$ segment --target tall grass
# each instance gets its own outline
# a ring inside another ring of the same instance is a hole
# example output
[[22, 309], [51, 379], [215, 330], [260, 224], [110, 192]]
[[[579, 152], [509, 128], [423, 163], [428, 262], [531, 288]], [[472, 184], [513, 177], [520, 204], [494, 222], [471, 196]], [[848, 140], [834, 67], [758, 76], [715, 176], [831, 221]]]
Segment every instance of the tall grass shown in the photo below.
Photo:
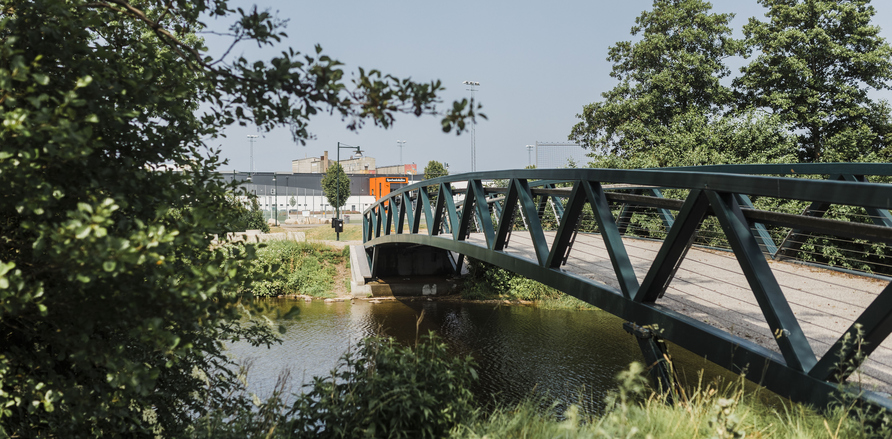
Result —
[[744, 393], [743, 378], [726, 386], [719, 382], [704, 384], [701, 379], [695, 387], [684, 392], [686, 396], [669, 405], [664, 396], [648, 390], [641, 365], [636, 362], [618, 376], [620, 383], [619, 389], [608, 397], [608, 407], [603, 414], [585, 414], [576, 406], [572, 406], [561, 416], [541, 412], [541, 401], [527, 401], [513, 407], [505, 407], [488, 414], [478, 413], [479, 417], [452, 430], [452, 438], [564, 438], [571, 439], [606, 438], [726, 439], [737, 438], [781, 438], [785, 439], [840, 438], [884, 438], [889, 437], [888, 422], [865, 413], [853, 410], [853, 405], [840, 402], [823, 415], [805, 406], [780, 400], [771, 405], [765, 404], [757, 393]]
[[481, 261], [469, 259], [469, 275], [463, 279], [459, 290], [463, 299], [474, 300], [504, 300], [533, 301], [540, 307], [546, 309], [598, 309], [593, 306], [541, 283]]
[[605, 409], [599, 413], [586, 412], [573, 404], [561, 415], [554, 415], [554, 406], [535, 399], [489, 411], [474, 408], [469, 386], [476, 377], [475, 365], [470, 357], [462, 358], [452, 357], [444, 343], [431, 334], [413, 348], [399, 346], [389, 339], [372, 338], [361, 342], [354, 353], [346, 353], [329, 377], [316, 377], [292, 405], [284, 403], [289, 387], [286, 375], [278, 382], [272, 395], [263, 400], [247, 392], [244, 382], [230, 389], [214, 389], [228, 393], [223, 406], [209, 406], [195, 418], [193, 437], [231, 438], [240, 437], [287, 438], [320, 437], [340, 438], [441, 437], [478, 439], [487, 438], [531, 438], [593, 439], [597, 438], [736, 439], [890, 438], [889, 420], [858, 409], [855, 398], [842, 399], [822, 415], [811, 408], [779, 399], [766, 403], [759, 391], [746, 393], [743, 378], [729, 383], [718, 380], [704, 384], [702, 374], [695, 385], [674, 393], [672, 405], [666, 397], [650, 390], [643, 365], [635, 362], [617, 376], [619, 387], [607, 397]]
[[344, 224], [344, 231], [337, 236], [333, 228], [329, 225], [324, 225], [304, 230], [304, 232], [308, 241], [317, 240], [315, 241], [326, 240], [333, 241], [337, 239], [341, 241], [357, 241], [363, 239], [361, 221], [361, 216], [354, 216], [355, 220], [359, 220], [361, 224]]
[[332, 297], [339, 266], [343, 267], [348, 259], [349, 249], [337, 249], [320, 243], [285, 241], [272, 241], [256, 249], [257, 258], [246, 267], [252, 280], [245, 290], [255, 296], [272, 296], [294, 294], [302, 294], [317, 297]]

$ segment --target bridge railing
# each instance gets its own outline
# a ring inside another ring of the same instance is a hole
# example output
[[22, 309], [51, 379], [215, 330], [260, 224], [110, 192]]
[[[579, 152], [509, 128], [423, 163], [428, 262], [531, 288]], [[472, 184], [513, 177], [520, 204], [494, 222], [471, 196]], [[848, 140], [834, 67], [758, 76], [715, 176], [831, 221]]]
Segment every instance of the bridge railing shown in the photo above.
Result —
[[[787, 393], [792, 398], [815, 402], [826, 399], [805, 388], [814, 380], [826, 390], [847, 379], [853, 368], [839, 367], [870, 355], [892, 331], [892, 289], [887, 285], [836, 338], [817, 354], [800, 324], [772, 270], [769, 260], [795, 258], [842, 268], [889, 273], [884, 251], [892, 241], [892, 185], [870, 182], [871, 178], [883, 180], [892, 175], [892, 166], [883, 164], [800, 164], [784, 165], [727, 166], [650, 170], [569, 169], [479, 172], [426, 180], [387, 195], [364, 213], [363, 233], [368, 246], [407, 244], [436, 246], [454, 251], [457, 271], [467, 256], [517, 271], [638, 324], [659, 324], [663, 337], [711, 358], [728, 358], [720, 363], [733, 370], [767, 360], [779, 375], [800, 383], [803, 388]], [[775, 344], [768, 350], [732, 333], [658, 307], [658, 301], [665, 295], [689, 249], [695, 244], [728, 249], [734, 254]], [[579, 279], [579, 274], [562, 269], [574, 256], [574, 244], [579, 234], [597, 234], [602, 239], [615, 279], [605, 280]], [[623, 236], [660, 241], [654, 259], [645, 269], [632, 265]], [[526, 256], [510, 253], [511, 237], [519, 233], [532, 249]], [[860, 351], [850, 348], [852, 338], [863, 341]], [[776, 388], [789, 384], [775, 376]]]

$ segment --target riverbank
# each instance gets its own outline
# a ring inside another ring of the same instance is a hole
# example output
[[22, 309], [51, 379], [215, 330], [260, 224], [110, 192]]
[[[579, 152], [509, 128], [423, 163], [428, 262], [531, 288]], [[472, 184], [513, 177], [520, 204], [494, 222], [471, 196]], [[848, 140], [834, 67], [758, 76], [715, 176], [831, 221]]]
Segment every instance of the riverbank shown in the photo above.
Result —
[[349, 252], [346, 248], [340, 249], [317, 242], [271, 241], [256, 249], [256, 259], [248, 262], [244, 266], [251, 281], [243, 287], [242, 294], [248, 293], [256, 297], [331, 298], [348, 296], [350, 291], [349, 278]]
[[[476, 415], [463, 419], [451, 429], [448, 436], [465, 438], [498, 437], [558, 437], [581, 438], [619, 437], [727, 437], [794, 438], [885, 437], [882, 432], [867, 430], [868, 415], [862, 414], [847, 415], [842, 402], [825, 417], [806, 407], [777, 399], [766, 404], [760, 390], [737, 390], [732, 377], [718, 383], [709, 378], [698, 382], [694, 371], [694, 378], [677, 405], [669, 405], [644, 385], [643, 369], [620, 380], [620, 386], [631, 379], [633, 392], [621, 387], [606, 397], [601, 388], [569, 390], [570, 369], [607, 369], [601, 361], [620, 352], [627, 353], [622, 367], [641, 356], [628, 334], [614, 335], [608, 330], [620, 328], [619, 322], [609, 321], [604, 328], [589, 328], [597, 314], [566, 311], [557, 314], [541, 312], [549, 291], [527, 292], [527, 297], [539, 297], [540, 301], [523, 299], [510, 291], [521, 291], [525, 282], [502, 278], [499, 274], [483, 270], [478, 273], [476, 288], [501, 279], [509, 287], [508, 294], [494, 293], [488, 298], [470, 299], [462, 295], [385, 298], [351, 298], [350, 303], [336, 303], [337, 298], [301, 305], [301, 317], [287, 334], [299, 346], [310, 344], [304, 351], [292, 347], [264, 352], [262, 359], [270, 362], [273, 355], [316, 356], [325, 350], [350, 351], [360, 333], [386, 334], [402, 346], [412, 346], [418, 334], [431, 329], [454, 338], [449, 344], [461, 355], [472, 353], [479, 362], [490, 355], [495, 357], [481, 373], [506, 372], [496, 382], [516, 382], [526, 380], [532, 388], [549, 385], [549, 399], [559, 391], [590, 392], [589, 400], [603, 401], [595, 410], [587, 402], [576, 407], [564, 405], [556, 409], [551, 400], [512, 401], [495, 407], [479, 400]], [[574, 355], [596, 351], [587, 342], [605, 343], [609, 339], [621, 343], [591, 357], [567, 362]], [[337, 331], [336, 337], [327, 339], [319, 335], [300, 334], [299, 323], [315, 330]], [[316, 318], [321, 309], [339, 317], [338, 323], [321, 324]], [[292, 306], [294, 298], [307, 300], [305, 296], [285, 295], [279, 302], [283, 310]], [[528, 357], [532, 345], [546, 347], [540, 357]], [[491, 347], [482, 347], [480, 340], [483, 334], [492, 334]], [[563, 344], [572, 334], [587, 335]], [[496, 306], [470, 307], [471, 302]], [[324, 370], [313, 372], [314, 376], [327, 376]], [[578, 399], [563, 395], [568, 404]], [[435, 302], [456, 303], [452, 308]], [[613, 370], [607, 374], [608, 379], [619, 371]], [[355, 329], [355, 333], [344, 332], [347, 327]], [[586, 378], [585, 383], [603, 382]], [[295, 364], [293, 357], [283, 364]], [[416, 323], [417, 315], [426, 316]], [[490, 390], [480, 395], [495, 394]], [[312, 242], [316, 246], [328, 243]]]
[[[842, 401], [824, 417], [810, 408], [772, 397], [745, 385], [738, 377], [693, 379], [672, 405], [648, 387], [645, 367], [628, 358], [638, 358], [635, 342], [592, 326], [591, 314], [566, 311], [544, 313], [520, 307], [473, 307], [463, 304], [444, 308], [441, 303], [388, 303], [374, 306], [358, 302], [354, 304], [308, 304], [296, 321], [273, 320], [289, 326], [285, 346], [263, 350], [254, 363], [277, 373], [280, 365], [287, 364], [295, 378], [305, 377], [298, 389], [309, 397], [287, 396], [280, 406], [301, 398], [296, 411], [268, 411], [275, 421], [244, 436], [258, 435], [261, 430], [268, 437], [312, 437], [327, 430], [349, 426], [349, 437], [419, 437], [416, 427], [424, 424], [413, 408], [449, 400], [436, 396], [439, 390], [449, 388], [449, 395], [474, 393], [474, 400], [468, 402], [474, 410], [456, 420], [436, 437], [473, 438], [715, 438], [853, 438], [886, 437], [881, 430], [868, 431], [872, 418], [864, 413], [849, 413], [847, 401]], [[433, 356], [429, 348], [416, 351], [420, 335], [432, 330], [439, 334], [440, 354]], [[294, 436], [277, 428], [291, 428], [290, 415], [317, 429]], [[477, 372], [473, 382], [452, 381], [451, 371], [470, 366]], [[355, 338], [360, 332], [378, 338], [377, 349], [362, 349]], [[339, 362], [318, 359], [337, 351], [343, 354]], [[448, 368], [437, 367], [430, 360], [452, 362]], [[623, 360], [611, 361], [612, 356], [625, 353]], [[298, 362], [314, 369], [293, 368]], [[430, 407], [434, 415], [446, 407]], [[607, 322], [608, 329], [619, 327], [615, 322]], [[270, 380], [284, 389], [274, 375]]]
[[[307, 242], [270, 242], [265, 248], [257, 249], [258, 260], [252, 267], [253, 274], [262, 274], [262, 280], [256, 281], [250, 290], [256, 297], [278, 297], [297, 300], [327, 299], [336, 300], [366, 300], [375, 301], [396, 300], [390, 296], [371, 298], [361, 295], [353, 296], [350, 285], [349, 246], [361, 244], [361, 227], [355, 224], [346, 226], [338, 241], [331, 226], [287, 226], [275, 228], [271, 232], [302, 233]], [[540, 283], [483, 263], [471, 261], [469, 275], [457, 280], [454, 294], [438, 295], [401, 296], [399, 300], [449, 301], [514, 306], [530, 306], [545, 309], [596, 310], [593, 306]]]

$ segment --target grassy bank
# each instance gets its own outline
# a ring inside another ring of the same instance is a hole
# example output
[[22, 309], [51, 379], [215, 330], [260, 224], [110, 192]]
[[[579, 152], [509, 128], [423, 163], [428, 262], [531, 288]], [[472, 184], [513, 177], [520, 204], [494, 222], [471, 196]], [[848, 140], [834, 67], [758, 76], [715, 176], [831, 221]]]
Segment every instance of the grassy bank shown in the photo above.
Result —
[[[304, 230], [308, 241], [313, 241], [328, 240], [332, 241], [336, 240], [336, 234], [333, 228], [329, 225], [324, 225], [322, 226], [316, 227]], [[360, 224], [345, 224], [344, 229], [339, 238], [340, 241], [362, 241], [362, 236], [361, 217], [354, 221], [360, 221]]]
[[247, 268], [253, 281], [246, 287], [246, 291], [256, 296], [267, 297], [282, 295], [301, 294], [316, 297], [334, 297], [338, 288], [349, 287], [345, 280], [349, 278], [347, 271], [349, 256], [349, 248], [337, 249], [321, 243], [285, 241], [272, 241], [257, 249], [257, 259], [251, 262]]
[[469, 275], [465, 277], [459, 287], [459, 291], [463, 299], [472, 300], [500, 300], [534, 302], [536, 306], [546, 309], [596, 309], [595, 307], [555, 289], [538, 282], [480, 261], [469, 259]]
[[743, 392], [743, 381], [724, 386], [720, 383], [702, 384], [686, 391], [686, 397], [673, 404], [668, 404], [664, 396], [651, 392], [643, 375], [645, 367], [636, 363], [618, 377], [620, 383], [619, 390], [608, 396], [608, 410], [598, 415], [582, 413], [578, 407], [572, 407], [560, 417], [541, 413], [539, 401], [529, 401], [516, 406], [499, 409], [453, 429], [452, 438], [634, 438], [701, 439], [762, 438], [792, 439], [821, 438], [888, 438], [890, 433], [888, 422], [858, 410], [850, 403], [841, 402], [823, 415], [805, 406], [780, 400], [771, 405], [765, 404], [757, 394]]
[[236, 433], [232, 437], [297, 438], [391, 437], [509, 438], [574, 438], [763, 439], [849, 438], [860, 439], [889, 437], [889, 421], [860, 412], [852, 401], [842, 401], [822, 414], [805, 406], [778, 399], [767, 404], [758, 392], [745, 392], [742, 379], [731, 383], [699, 383], [677, 394], [673, 404], [649, 388], [644, 366], [635, 362], [617, 376], [618, 389], [606, 395], [606, 408], [599, 413], [589, 413], [574, 405], [558, 416], [546, 401], [533, 400], [489, 411], [479, 407], [468, 389], [477, 378], [476, 364], [471, 357], [455, 357], [437, 336], [420, 337], [415, 347], [401, 346], [386, 338], [367, 338], [344, 356], [329, 376], [315, 377], [293, 404], [285, 405], [287, 381], [281, 380], [272, 396], [263, 402], [246, 392], [244, 387], [233, 395], [234, 400], [254, 401], [256, 408], [232, 407], [213, 407], [196, 421], [196, 437], [220, 437], [221, 431]]

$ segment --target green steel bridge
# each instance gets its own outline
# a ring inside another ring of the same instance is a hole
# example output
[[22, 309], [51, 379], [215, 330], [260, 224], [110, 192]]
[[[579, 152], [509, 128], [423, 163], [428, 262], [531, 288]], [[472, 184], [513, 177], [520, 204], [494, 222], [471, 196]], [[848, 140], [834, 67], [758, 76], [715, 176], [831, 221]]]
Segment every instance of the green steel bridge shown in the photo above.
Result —
[[826, 406], [842, 388], [888, 410], [892, 408], [892, 343], [884, 342], [892, 329], [892, 263], [888, 258], [892, 241], [892, 184], [891, 164], [825, 164], [726, 165], [636, 170], [592, 169], [516, 170], [471, 173], [425, 180], [386, 195], [363, 214], [363, 237], [373, 276], [459, 275], [471, 257], [546, 284], [626, 320], [625, 329], [635, 335], [656, 379], [663, 385], [670, 385], [664, 341], [669, 341], [795, 401]]

